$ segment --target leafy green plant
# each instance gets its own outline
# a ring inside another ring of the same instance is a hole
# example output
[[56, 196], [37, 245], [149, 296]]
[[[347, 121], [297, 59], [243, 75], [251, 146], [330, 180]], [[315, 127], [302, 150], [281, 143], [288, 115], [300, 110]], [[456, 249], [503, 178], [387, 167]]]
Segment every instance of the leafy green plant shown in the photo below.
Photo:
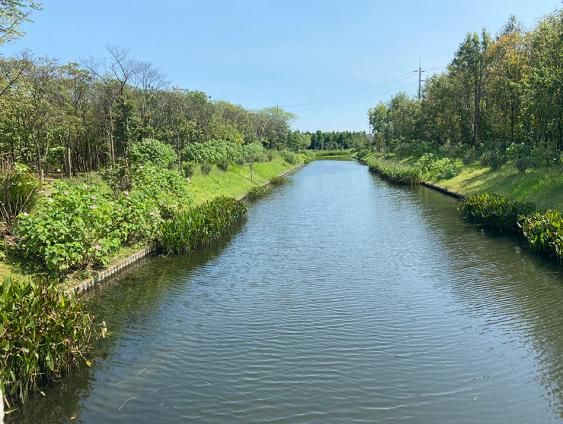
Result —
[[11, 232], [17, 217], [21, 213], [29, 211], [36, 202], [40, 184], [36, 177], [31, 174], [25, 165], [16, 165], [14, 169], [0, 175], [0, 218], [5, 224], [7, 231]]
[[189, 252], [198, 247], [208, 245], [216, 241], [222, 236], [236, 223], [242, 219], [246, 212], [246, 206], [241, 202], [229, 197], [218, 197], [210, 201], [191, 209], [180, 211], [172, 219], [162, 222], [158, 244], [160, 250], [166, 253], [174, 253], [178, 254]]
[[404, 185], [413, 184], [419, 184], [421, 180], [421, 175], [420, 170], [416, 167], [403, 166], [398, 164], [385, 161], [374, 158], [367, 161], [370, 171], [379, 175], [383, 178], [391, 182]]
[[203, 175], [207, 175], [211, 172], [212, 168], [212, 165], [210, 164], [211, 163], [205, 162], [200, 165], [201, 171]]
[[532, 248], [542, 253], [555, 257], [560, 260], [563, 259], [563, 217], [559, 211], [549, 210], [543, 213], [541, 212], [536, 212], [530, 215], [521, 217], [519, 223], [523, 234]]
[[116, 224], [116, 209], [109, 190], [96, 186], [84, 184], [70, 184], [59, 180], [54, 186], [51, 195], [40, 200], [32, 212], [20, 215], [15, 228], [16, 242], [15, 250], [24, 257], [31, 259], [53, 274], [62, 275], [72, 270], [84, 268], [90, 265], [100, 266], [107, 264], [110, 254], [118, 249], [122, 241], [121, 234]]
[[270, 180], [270, 183], [274, 186], [280, 186], [284, 184], [285, 184], [286, 180], [283, 176], [276, 176]]
[[225, 172], [228, 170], [229, 165], [229, 161], [227, 160], [222, 160], [217, 163], [217, 167], [221, 170]]
[[250, 200], [256, 200], [263, 197], [267, 195], [268, 191], [269, 191], [267, 186], [254, 186], [249, 191], [246, 197]]
[[106, 334], [105, 325], [97, 326], [92, 315], [86, 311], [83, 303], [79, 303], [73, 295], [65, 294], [61, 288], [54, 285], [22, 278], [18, 279], [5, 277], [0, 282], [0, 387], [10, 407], [23, 402], [34, 392], [39, 390], [41, 386], [51, 381], [60, 379], [65, 373], [82, 364], [90, 364], [87, 356], [97, 338]]
[[142, 141], [134, 144], [132, 146], [129, 153], [129, 157], [134, 164], [150, 164], [156, 166], [167, 168], [172, 166], [177, 160], [176, 154], [172, 147], [158, 140], [152, 139], [143, 139]]
[[284, 161], [290, 164], [296, 164], [299, 160], [298, 155], [295, 153], [288, 150], [283, 150], [279, 153]]
[[506, 158], [503, 154], [496, 150], [486, 150], [481, 157], [481, 165], [490, 167], [494, 171], [500, 169], [503, 164], [506, 163]]
[[184, 162], [182, 165], [182, 169], [183, 175], [187, 178], [188, 178], [192, 177], [195, 171], [193, 163], [189, 162]]
[[467, 220], [473, 223], [492, 228], [498, 231], [510, 231], [517, 232], [521, 229], [518, 223], [520, 217], [528, 215], [535, 211], [535, 204], [528, 202], [509, 201], [504, 195], [496, 193], [483, 193], [466, 197], [461, 203], [459, 209], [463, 217]]

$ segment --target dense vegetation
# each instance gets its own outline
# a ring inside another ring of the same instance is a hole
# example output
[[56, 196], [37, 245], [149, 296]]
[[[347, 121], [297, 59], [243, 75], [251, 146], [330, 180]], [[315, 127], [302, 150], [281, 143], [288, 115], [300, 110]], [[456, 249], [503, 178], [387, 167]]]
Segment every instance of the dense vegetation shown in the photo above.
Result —
[[367, 160], [367, 162], [370, 171], [376, 173], [385, 179], [393, 183], [407, 185], [418, 184], [421, 180], [421, 174], [419, 169], [411, 166], [406, 166], [374, 157]]
[[166, 253], [182, 253], [189, 252], [199, 247], [208, 245], [216, 241], [228, 231], [236, 223], [242, 219], [246, 212], [246, 208], [243, 203], [232, 198], [226, 197], [218, 197], [210, 201], [177, 214], [171, 219], [163, 222], [158, 241], [159, 248]]
[[370, 145], [370, 141], [366, 133], [357, 131], [358, 132], [345, 131], [335, 132], [327, 132], [317, 131], [313, 133], [306, 133], [310, 140], [310, 144], [309, 148], [315, 150], [339, 150], [352, 149], [361, 150]]
[[420, 100], [411, 98], [404, 93], [398, 93], [387, 103], [381, 103], [369, 110], [369, 120], [373, 130], [374, 141], [379, 151], [393, 151], [402, 156], [411, 155], [417, 157], [429, 152], [444, 157], [458, 157], [469, 163], [478, 160], [495, 170], [510, 160], [521, 173], [531, 167], [560, 166], [560, 152], [563, 147], [563, 71], [561, 64], [561, 52], [563, 48], [563, 11], [559, 10], [541, 20], [532, 31], [525, 31], [513, 17], [495, 38], [485, 31], [480, 34], [468, 34], [459, 47], [446, 72], [432, 77], [425, 83]]
[[513, 201], [499, 194], [485, 193], [469, 196], [463, 200], [460, 206], [460, 210], [464, 218], [471, 222], [500, 231], [507, 231], [519, 233], [525, 238], [531, 247], [537, 251], [561, 260], [563, 256], [563, 216], [557, 211], [549, 210], [545, 212], [536, 211], [534, 203]]
[[0, 388], [9, 407], [22, 403], [43, 384], [58, 379], [69, 370], [81, 364], [88, 364], [87, 355], [95, 339], [100, 335], [105, 336], [106, 331], [105, 326], [97, 327], [92, 317], [76, 299], [65, 294], [59, 287], [41, 282], [6, 277], [0, 280]]

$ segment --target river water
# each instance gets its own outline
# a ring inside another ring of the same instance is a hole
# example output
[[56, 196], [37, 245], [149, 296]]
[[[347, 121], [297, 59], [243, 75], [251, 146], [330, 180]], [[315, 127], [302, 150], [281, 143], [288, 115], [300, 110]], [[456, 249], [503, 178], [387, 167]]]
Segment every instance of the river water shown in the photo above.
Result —
[[536, 256], [512, 237], [491, 235], [464, 223], [456, 214], [457, 201], [427, 189], [392, 186], [369, 173], [366, 167], [352, 161], [315, 161], [288, 178], [288, 183], [249, 207], [248, 220], [219, 246], [187, 257], [150, 258], [133, 267], [90, 297], [99, 318], [106, 321], [112, 334], [99, 346], [94, 367], [81, 369], [12, 416], [9, 422], [160, 423], [375, 423], [550, 423], [563, 421], [563, 276], [561, 268]]

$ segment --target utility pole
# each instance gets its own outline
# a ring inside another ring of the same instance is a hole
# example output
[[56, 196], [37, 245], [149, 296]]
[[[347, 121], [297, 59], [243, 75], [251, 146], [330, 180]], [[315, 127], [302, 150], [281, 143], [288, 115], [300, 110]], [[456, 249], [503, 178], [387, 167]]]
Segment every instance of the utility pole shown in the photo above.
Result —
[[418, 70], [412, 71], [414, 72], [418, 72], [418, 100], [421, 100], [421, 91], [422, 77], [422, 73], [427, 71], [422, 70], [421, 66], [421, 62], [419, 58], [419, 65]]

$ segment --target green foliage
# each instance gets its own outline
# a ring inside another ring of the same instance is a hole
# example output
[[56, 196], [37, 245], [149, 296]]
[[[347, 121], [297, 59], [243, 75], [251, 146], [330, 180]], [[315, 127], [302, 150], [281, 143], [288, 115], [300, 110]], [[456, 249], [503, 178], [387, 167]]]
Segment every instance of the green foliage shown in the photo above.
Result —
[[210, 163], [206, 162], [203, 163], [202, 162], [200, 166], [202, 174], [207, 175], [211, 172], [212, 168], [212, 166]]
[[100, 334], [104, 336], [106, 331], [105, 327], [99, 328], [94, 324], [93, 316], [86, 312], [83, 303], [79, 303], [74, 296], [65, 294], [59, 286], [25, 279], [5, 278], [0, 281], [0, 387], [10, 406], [23, 402], [43, 384], [58, 379], [69, 370], [85, 363], [90, 365], [86, 357], [96, 339]]
[[483, 193], [466, 197], [462, 202], [459, 208], [461, 213], [464, 218], [473, 223], [492, 228], [498, 231], [509, 231], [518, 232], [520, 228], [518, 224], [520, 217], [529, 215], [535, 211], [535, 204], [527, 202], [510, 201], [502, 195], [495, 193]]
[[375, 173], [387, 180], [396, 184], [407, 185], [419, 184], [421, 180], [421, 175], [420, 170], [416, 167], [405, 166], [395, 163], [389, 162], [371, 157], [367, 162], [370, 171]]
[[188, 145], [184, 150], [182, 154], [183, 160], [189, 161], [201, 164], [206, 163], [213, 165], [218, 165], [221, 163], [233, 163], [243, 158], [243, 146], [237, 143], [221, 140], [212, 140], [204, 143], [193, 143]]
[[506, 157], [500, 152], [496, 150], [486, 150], [481, 157], [481, 165], [490, 167], [494, 171], [500, 169], [505, 162], [506, 164]]
[[264, 186], [255, 186], [250, 189], [248, 193], [247, 198], [250, 200], [256, 200], [260, 198], [265, 197], [269, 191], [267, 185], [262, 185]]
[[524, 236], [527, 240], [532, 248], [542, 253], [555, 257], [560, 260], [563, 259], [563, 217], [559, 211], [548, 210], [544, 213], [540, 212], [536, 212], [528, 216], [521, 217], [519, 222]]
[[229, 165], [229, 161], [225, 160], [224, 160], [217, 162], [217, 167], [221, 170], [225, 172], [228, 170]]
[[262, 162], [266, 160], [267, 156], [267, 151], [261, 143], [255, 142], [243, 146], [243, 156], [245, 163], [250, 164], [257, 162]]
[[150, 241], [155, 237], [163, 220], [173, 216], [179, 211], [189, 206], [190, 201], [187, 181], [176, 171], [145, 164], [134, 170], [131, 175], [131, 191], [113, 192], [108, 185], [103, 182], [94, 180], [72, 184], [61, 180], [55, 184], [49, 197], [42, 198], [30, 213], [20, 215], [15, 230], [17, 242], [14, 248], [16, 253], [39, 265], [51, 274], [60, 277], [72, 271], [84, 269], [91, 266], [98, 267], [107, 265], [111, 255], [123, 245], [139, 241]]
[[195, 168], [193, 163], [189, 162], [184, 162], [182, 165], [182, 172], [184, 176], [184, 177], [188, 178], [192, 177], [195, 171]]
[[90, 265], [101, 266], [107, 264], [110, 254], [118, 249], [121, 244], [122, 236], [116, 225], [116, 209], [109, 190], [104, 191], [101, 187], [84, 184], [71, 184], [61, 181], [56, 183], [50, 196], [40, 199], [32, 212], [19, 217], [15, 230], [17, 241], [16, 250], [24, 257], [32, 260], [41, 265], [52, 274], [61, 275], [75, 269], [85, 268]]
[[288, 150], [281, 150], [280, 154], [283, 160], [289, 164], [296, 164], [299, 160], [299, 158], [297, 154]]
[[[514, 18], [510, 19], [498, 35], [494, 38], [485, 29], [479, 33], [468, 33], [459, 46], [446, 70], [427, 79], [422, 90], [420, 99], [412, 98], [401, 92], [397, 93], [386, 103], [380, 103], [368, 111], [374, 144], [380, 152], [393, 151], [400, 157], [411, 156], [420, 157], [425, 153], [434, 152], [449, 158], [464, 158], [464, 163], [469, 164], [482, 154], [482, 164], [496, 171], [510, 158], [521, 173], [532, 167], [559, 165], [562, 146], [562, 131], [563, 99], [560, 52], [563, 29], [563, 10], [559, 9], [539, 20], [535, 28], [527, 31]], [[537, 155], [532, 151], [539, 147], [545, 151], [547, 160], [533, 160]], [[428, 140], [433, 148], [426, 149]]]
[[454, 160], [447, 158], [437, 158], [433, 153], [426, 153], [416, 162], [416, 166], [419, 168], [426, 178], [434, 180], [448, 179], [452, 178], [459, 173], [459, 169]]
[[140, 142], [133, 144], [129, 153], [131, 161], [136, 164], [145, 165], [152, 165], [167, 168], [171, 167], [177, 160], [176, 154], [170, 146], [160, 141], [153, 139], [145, 139]]
[[10, 232], [15, 224], [16, 217], [23, 212], [28, 212], [35, 203], [37, 199], [37, 194], [40, 187], [39, 181], [31, 174], [25, 165], [16, 165], [14, 169], [0, 174], [0, 222], [4, 222], [7, 230]]
[[178, 254], [189, 252], [199, 247], [209, 245], [217, 240], [222, 236], [236, 223], [240, 221], [247, 211], [245, 205], [241, 202], [229, 197], [218, 197], [210, 201], [193, 208], [179, 212], [171, 219], [162, 223], [158, 245], [160, 250], [166, 253], [174, 253]]
[[283, 176], [276, 176], [270, 180], [270, 183], [274, 186], [280, 186], [284, 184], [285, 184], [286, 180]]

